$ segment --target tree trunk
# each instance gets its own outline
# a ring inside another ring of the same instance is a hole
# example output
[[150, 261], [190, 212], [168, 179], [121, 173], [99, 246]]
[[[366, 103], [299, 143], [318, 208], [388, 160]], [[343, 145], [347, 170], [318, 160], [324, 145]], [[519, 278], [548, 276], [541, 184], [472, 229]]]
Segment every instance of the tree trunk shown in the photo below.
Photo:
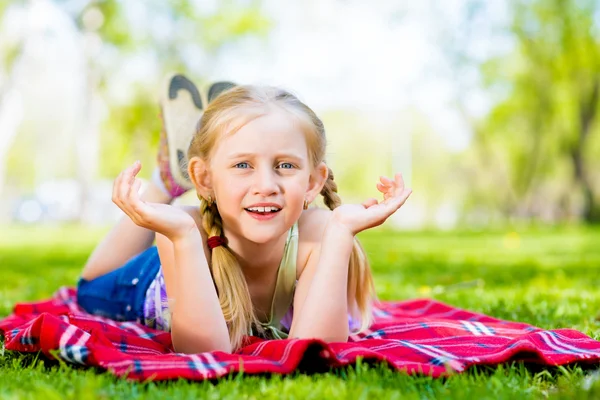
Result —
[[591, 95], [587, 101], [582, 100], [580, 104], [580, 129], [578, 141], [571, 152], [571, 156], [574, 167], [574, 175], [576, 182], [582, 189], [584, 197], [583, 218], [587, 223], [600, 223], [600, 204], [598, 204], [592, 185], [586, 171], [583, 157], [586, 141], [588, 137], [596, 115], [598, 104], [599, 86], [600, 82], [597, 78], [594, 82]]
[[0, 196], [3, 190], [6, 170], [7, 156], [12, 144], [16, 137], [21, 122], [23, 117], [23, 108], [21, 96], [17, 91], [8, 88], [0, 99]]

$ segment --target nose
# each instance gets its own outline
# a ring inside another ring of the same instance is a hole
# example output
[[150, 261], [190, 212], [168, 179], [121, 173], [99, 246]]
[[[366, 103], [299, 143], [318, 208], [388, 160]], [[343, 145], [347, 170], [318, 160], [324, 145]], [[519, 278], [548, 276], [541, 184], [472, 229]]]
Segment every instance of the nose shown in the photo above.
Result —
[[265, 197], [279, 192], [279, 187], [278, 176], [276, 172], [271, 168], [261, 168], [263, 169], [258, 169], [254, 175], [254, 181], [253, 183], [254, 193]]

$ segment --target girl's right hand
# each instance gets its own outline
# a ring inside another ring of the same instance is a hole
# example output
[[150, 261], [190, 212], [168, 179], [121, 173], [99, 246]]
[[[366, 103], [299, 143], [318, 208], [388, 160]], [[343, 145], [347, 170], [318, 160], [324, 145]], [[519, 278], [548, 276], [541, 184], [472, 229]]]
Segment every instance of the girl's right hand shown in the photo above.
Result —
[[184, 237], [197, 228], [195, 221], [188, 213], [174, 206], [166, 204], [144, 202], [140, 198], [138, 193], [142, 182], [136, 176], [141, 169], [141, 163], [137, 160], [133, 165], [121, 172], [114, 182], [112, 198], [113, 202], [139, 226], [152, 230], [165, 236], [173, 241]]

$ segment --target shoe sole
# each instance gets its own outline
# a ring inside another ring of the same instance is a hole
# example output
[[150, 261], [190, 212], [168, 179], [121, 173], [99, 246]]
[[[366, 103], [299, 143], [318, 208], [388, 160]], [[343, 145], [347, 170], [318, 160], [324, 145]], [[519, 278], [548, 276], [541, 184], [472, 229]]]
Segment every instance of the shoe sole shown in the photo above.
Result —
[[210, 103], [218, 96], [225, 91], [237, 86], [235, 83], [227, 81], [218, 81], [220, 82], [216, 82], [211, 85], [208, 91], [208, 103]]
[[175, 74], [168, 77], [165, 88], [162, 93], [167, 95], [161, 99], [161, 110], [169, 154], [169, 166], [171, 174], [176, 183], [183, 187], [191, 188], [192, 186], [187, 170], [187, 150], [203, 112], [203, 101], [200, 93], [192, 81], [180, 74]]

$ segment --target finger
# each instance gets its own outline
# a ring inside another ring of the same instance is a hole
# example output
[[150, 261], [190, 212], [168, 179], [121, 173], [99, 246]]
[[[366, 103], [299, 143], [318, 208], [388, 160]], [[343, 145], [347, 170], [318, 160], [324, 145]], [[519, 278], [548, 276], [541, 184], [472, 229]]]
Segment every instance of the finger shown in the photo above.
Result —
[[383, 195], [384, 201], [385, 201], [394, 196], [395, 192], [395, 190], [393, 186], [387, 186], [380, 183], [377, 184], [377, 188]]
[[133, 180], [137, 175], [141, 169], [141, 165], [140, 161], [135, 161], [132, 165], [125, 170], [126, 172], [126, 179], [128, 179], [133, 184]]
[[127, 201], [131, 186], [133, 184], [135, 177], [141, 168], [141, 162], [137, 161], [121, 172], [118, 181], [116, 192], [116, 196], [119, 202], [122, 204]]
[[134, 181], [131, 185], [129, 191], [127, 195], [127, 202], [130, 207], [134, 213], [140, 217], [145, 218], [145, 214], [146, 210], [145, 203], [140, 199], [139, 195], [139, 191], [141, 187], [142, 182], [139, 178], [134, 178]]
[[394, 185], [394, 181], [384, 176], [380, 176], [380, 181], [386, 186], [390, 186]]
[[404, 188], [406, 189], [397, 190], [399, 189], [387, 191], [384, 195], [384, 203], [388, 206], [390, 210], [399, 208], [408, 197], [412, 191], [411, 189]]
[[381, 183], [377, 183], [376, 186], [378, 190], [382, 193], [386, 193], [389, 189], [389, 187], [384, 185]]
[[121, 172], [115, 179], [113, 183], [112, 197], [112, 201], [116, 204], [117, 204], [119, 200], [119, 195], [118, 197], [119, 191], [119, 187], [120, 187], [123, 174], [123, 172]]
[[400, 194], [393, 197], [390, 202], [390, 205], [394, 212], [400, 208], [406, 201], [408, 198], [412, 193], [412, 189], [408, 188], [403, 190]]
[[128, 214], [133, 221], [138, 225], [144, 227], [148, 227], [149, 221], [153, 218], [152, 215], [153, 208], [142, 200], [141, 199], [139, 194], [142, 183], [141, 180], [136, 178], [131, 187], [127, 199], [127, 204]]
[[126, 209], [127, 205], [127, 195], [130, 189], [131, 183], [127, 177], [124, 171], [118, 179], [115, 184], [116, 185], [115, 192], [115, 202], [121, 209], [127, 213]]
[[399, 188], [401, 192], [403, 189], [404, 191], [405, 184], [404, 182], [402, 173], [396, 173], [394, 178], [395, 180], [395, 184], [398, 190]]
[[391, 196], [385, 201], [381, 203], [381, 207], [375, 207], [371, 208], [375, 220], [379, 221], [378, 224], [382, 224], [386, 220], [400, 208], [404, 203], [413, 191], [410, 189], [406, 189], [399, 195]]
[[374, 198], [370, 198], [368, 199], [361, 204], [366, 208], [368, 208], [374, 205], [378, 204], [378, 200]]
[[140, 161], [135, 161], [134, 163], [130, 165], [125, 169], [124, 169], [122, 173], [127, 178], [134, 176], [138, 175], [137, 174], [141, 169], [141, 165]]
[[130, 183], [124, 170], [118, 177], [115, 181], [114, 196], [114, 201], [122, 210], [125, 202], [126, 193], [129, 191]]

